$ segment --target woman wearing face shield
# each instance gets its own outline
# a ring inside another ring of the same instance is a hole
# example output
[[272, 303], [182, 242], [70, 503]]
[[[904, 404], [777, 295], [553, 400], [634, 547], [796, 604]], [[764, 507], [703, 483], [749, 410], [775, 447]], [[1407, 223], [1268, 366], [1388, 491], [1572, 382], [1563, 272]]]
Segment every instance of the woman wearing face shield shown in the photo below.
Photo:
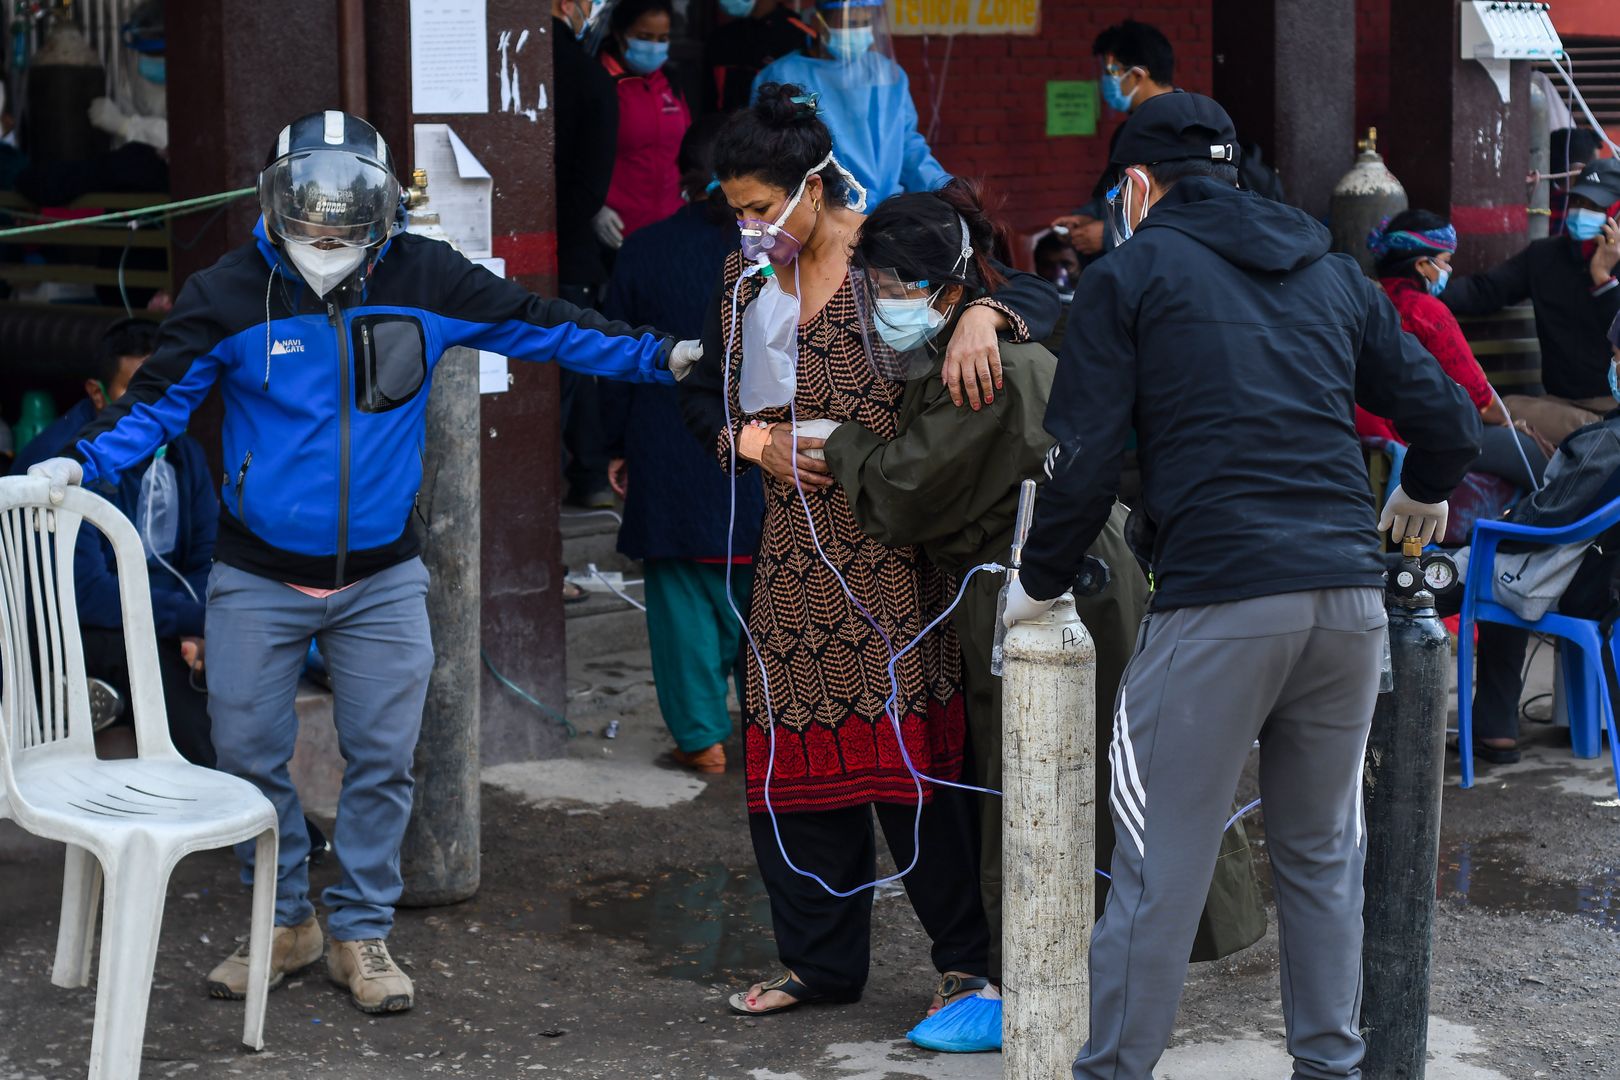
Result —
[[[1005, 386], [994, 404], [976, 413], [954, 407], [939, 384], [938, 370], [962, 305], [984, 295], [1001, 277], [983, 254], [998, 247], [999, 231], [972, 185], [957, 179], [936, 193], [899, 196], [880, 205], [862, 226], [852, 269], [875, 363], [905, 382], [895, 436], [887, 438], [857, 423], [842, 424], [826, 437], [825, 457], [866, 534], [887, 543], [917, 543], [931, 562], [959, 580], [976, 565], [1005, 559], [1012, 537], [1021, 481], [1044, 479], [1044, 461], [1054, 442], [1042, 426], [1057, 360], [1044, 346], [1001, 341]], [[1127, 508], [1117, 503], [1090, 553], [1109, 566], [1111, 580], [1098, 594], [1075, 599], [1097, 648], [1096, 715], [1109, 716], [1147, 604], [1148, 584], [1123, 536]], [[973, 577], [951, 620], [960, 641], [974, 784], [1001, 790], [1002, 731], [1001, 680], [989, 670], [1001, 576], [982, 573]], [[1227, 834], [1191, 959], [1214, 959], [1248, 947], [1265, 931], [1265, 916], [1241, 824]], [[982, 999], [953, 1005], [910, 1033], [917, 1044], [941, 1050], [989, 1050], [1000, 1046], [1001, 1008]], [[980, 889], [991, 932], [990, 977], [1000, 974], [1001, 801], [984, 795], [980, 802]], [[1110, 795], [1109, 724], [1099, 723], [1095, 782], [1101, 803]], [[1097, 866], [1107, 867], [1114, 845], [1112, 821], [1100, 814], [1095, 838]], [[1098, 879], [1098, 911], [1106, 898], [1106, 879]]]
[[867, 191], [870, 206], [903, 191], [930, 191], [949, 178], [918, 129], [918, 118], [906, 74], [890, 53], [883, 0], [817, 0], [813, 23], [819, 35], [811, 48], [782, 57], [764, 68], [755, 80], [755, 99], [766, 84], [793, 84], [819, 96], [821, 117], [830, 131], [841, 161]]
[[[904, 765], [888, 709], [890, 651], [910, 642], [949, 601], [950, 583], [912, 546], [888, 546], [864, 535], [819, 453], [821, 441], [802, 433], [794, 447], [793, 424], [858, 422], [886, 436], [894, 433], [901, 386], [875, 370], [863, 346], [848, 257], [862, 221], [859, 190], [845, 177], [813, 104], [795, 87], [767, 86], [754, 106], [733, 116], [715, 143], [716, 176], [739, 221], [743, 249], [728, 259], [704, 334], [716, 351], [681, 397], [687, 425], [744, 484], [753, 465], [763, 470], [766, 509], [746, 625], [759, 659], [745, 653], [744, 750], [751, 832], [771, 906], [783, 974], [732, 996], [732, 1009], [747, 1014], [773, 1013], [806, 1002], [855, 1001], [862, 993], [869, 965], [870, 889], [840, 899], [796, 869], [819, 875], [835, 890], [850, 891], [875, 878], [874, 808], [902, 868], [918, 857], [904, 885], [933, 942], [934, 966], [954, 979], [952, 993], [970, 993], [987, 974], [988, 933], [978, 897], [970, 803], [958, 791], [925, 791], [919, 845], [912, 841], [919, 788]], [[895, 664], [899, 726], [916, 769], [945, 780], [960, 776], [964, 735], [958, 651], [953, 634], [941, 627]], [[1002, 320], [1020, 341], [1049, 333], [1058, 306], [1049, 284], [1021, 274], [976, 307], [975, 316]]]

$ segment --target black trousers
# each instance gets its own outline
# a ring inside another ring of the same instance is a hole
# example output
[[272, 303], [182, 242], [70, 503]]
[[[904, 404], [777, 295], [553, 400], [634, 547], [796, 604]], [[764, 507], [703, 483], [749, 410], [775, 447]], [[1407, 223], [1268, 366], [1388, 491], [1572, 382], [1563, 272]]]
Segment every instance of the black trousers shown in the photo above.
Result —
[[[769, 897], [780, 960], [812, 991], [833, 994], [859, 994], [869, 973], [873, 889], [842, 899], [833, 897], [815, 882], [792, 871], [783, 860], [767, 813], [748, 816], [756, 856]], [[918, 866], [901, 879], [913, 908], [933, 944], [931, 954], [936, 969], [984, 976], [988, 971], [989, 930], [979, 894], [974, 800], [969, 793], [937, 787], [921, 816]], [[794, 863], [843, 891], [876, 878], [874, 811], [898, 867], [903, 870], [912, 860], [915, 807], [877, 803], [833, 811], [778, 814], [782, 842]]]
[[[207, 706], [207, 695], [191, 687], [189, 667], [182, 658], [179, 640], [159, 638], [157, 648], [170, 734], [176, 748], [188, 762], [213, 769], [216, 761]], [[126, 702], [122, 723], [132, 720], [127, 653], [122, 632], [96, 627], [81, 627], [86, 676], [102, 679], [114, 687]]]
[[[607, 469], [609, 461], [600, 414], [597, 382], [595, 377], [559, 368], [560, 406], [562, 417], [562, 439], [566, 460], [563, 473], [567, 488], [566, 495], [582, 500], [608, 488]], [[601, 291], [598, 286], [559, 285], [559, 298], [584, 309], [594, 309]]]
[[[1526, 472], [1526, 463], [1537, 484], [1542, 482], [1548, 460], [1531, 437], [1508, 427], [1496, 425], [1486, 425], [1483, 430], [1482, 452], [1470, 467], [1472, 471], [1484, 472], [1501, 478], [1528, 492], [1531, 485]], [[1522, 458], [1519, 451], [1522, 447], [1524, 454]]]
[[[1523, 666], [1530, 633], [1522, 628], [1497, 623], [1478, 622], [1473, 705], [1473, 725], [1475, 737], [1485, 739], [1518, 739], [1520, 702], [1523, 690]], [[1461, 588], [1436, 602], [1439, 615], [1448, 617], [1459, 612], [1461, 604]]]

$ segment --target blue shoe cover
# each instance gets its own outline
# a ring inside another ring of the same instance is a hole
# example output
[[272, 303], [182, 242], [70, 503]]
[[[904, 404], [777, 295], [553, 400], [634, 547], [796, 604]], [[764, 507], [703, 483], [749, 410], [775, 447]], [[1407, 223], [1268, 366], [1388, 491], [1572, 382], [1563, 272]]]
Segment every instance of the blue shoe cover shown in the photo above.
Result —
[[942, 1052], [965, 1053], [999, 1051], [1002, 1047], [1003, 1002], [995, 990], [987, 990], [952, 1003], [920, 1023], [907, 1034], [907, 1038], [919, 1047]]

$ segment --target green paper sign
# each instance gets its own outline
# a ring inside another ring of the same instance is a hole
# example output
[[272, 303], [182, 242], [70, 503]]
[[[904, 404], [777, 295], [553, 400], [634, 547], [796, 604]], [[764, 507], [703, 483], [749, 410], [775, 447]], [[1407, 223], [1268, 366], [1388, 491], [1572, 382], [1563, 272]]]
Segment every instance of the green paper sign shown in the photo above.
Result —
[[1094, 136], [1097, 132], [1098, 110], [1098, 87], [1094, 80], [1079, 81], [1050, 81], [1046, 84], [1047, 96], [1047, 118], [1046, 133], [1048, 137], [1079, 136]]

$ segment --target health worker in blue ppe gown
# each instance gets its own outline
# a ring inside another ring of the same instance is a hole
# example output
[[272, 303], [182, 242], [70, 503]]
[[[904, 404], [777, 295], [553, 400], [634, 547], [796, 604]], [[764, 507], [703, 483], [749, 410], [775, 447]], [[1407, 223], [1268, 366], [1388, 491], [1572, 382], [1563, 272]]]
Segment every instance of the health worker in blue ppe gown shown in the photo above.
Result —
[[918, 129], [918, 117], [905, 70], [892, 58], [883, 0], [819, 0], [813, 21], [818, 35], [811, 48], [780, 58], [763, 69], [754, 81], [754, 98], [764, 84], [796, 85], [816, 98], [818, 118], [828, 127], [841, 163], [865, 190], [868, 211], [893, 194], [936, 190], [950, 178]]
[[[147, 361], [122, 395], [83, 429], [69, 451], [30, 468], [60, 502], [65, 484], [114, 483], [184, 432], [192, 411], [216, 388], [223, 402], [223, 504], [206, 592], [210, 720], [218, 769], [251, 780], [277, 809], [280, 827], [271, 988], [327, 955], [328, 973], [365, 1013], [398, 1012], [414, 1005], [414, 985], [391, 959], [386, 943], [402, 888], [400, 849], [412, 805], [412, 761], [434, 656], [426, 605], [428, 578], [411, 520], [425, 459], [425, 411], [434, 368], [447, 348], [465, 347], [530, 361], [557, 361], [586, 375], [669, 384], [695, 362], [700, 348], [537, 296], [478, 267], [444, 242], [397, 232], [401, 192], [388, 148], [371, 123], [335, 110], [299, 118], [279, 133], [257, 182], [262, 216], [251, 240], [186, 281]], [[308, 890], [309, 837], [289, 771], [298, 725], [293, 701], [312, 635], [328, 665], [334, 696], [334, 719], [346, 762], [334, 840], [341, 876], [322, 896], [333, 944], [328, 953]], [[246, 944], [206, 976], [211, 997], [242, 998], [249, 984]], [[245, 882], [256, 873], [251, 842], [238, 848]]]

